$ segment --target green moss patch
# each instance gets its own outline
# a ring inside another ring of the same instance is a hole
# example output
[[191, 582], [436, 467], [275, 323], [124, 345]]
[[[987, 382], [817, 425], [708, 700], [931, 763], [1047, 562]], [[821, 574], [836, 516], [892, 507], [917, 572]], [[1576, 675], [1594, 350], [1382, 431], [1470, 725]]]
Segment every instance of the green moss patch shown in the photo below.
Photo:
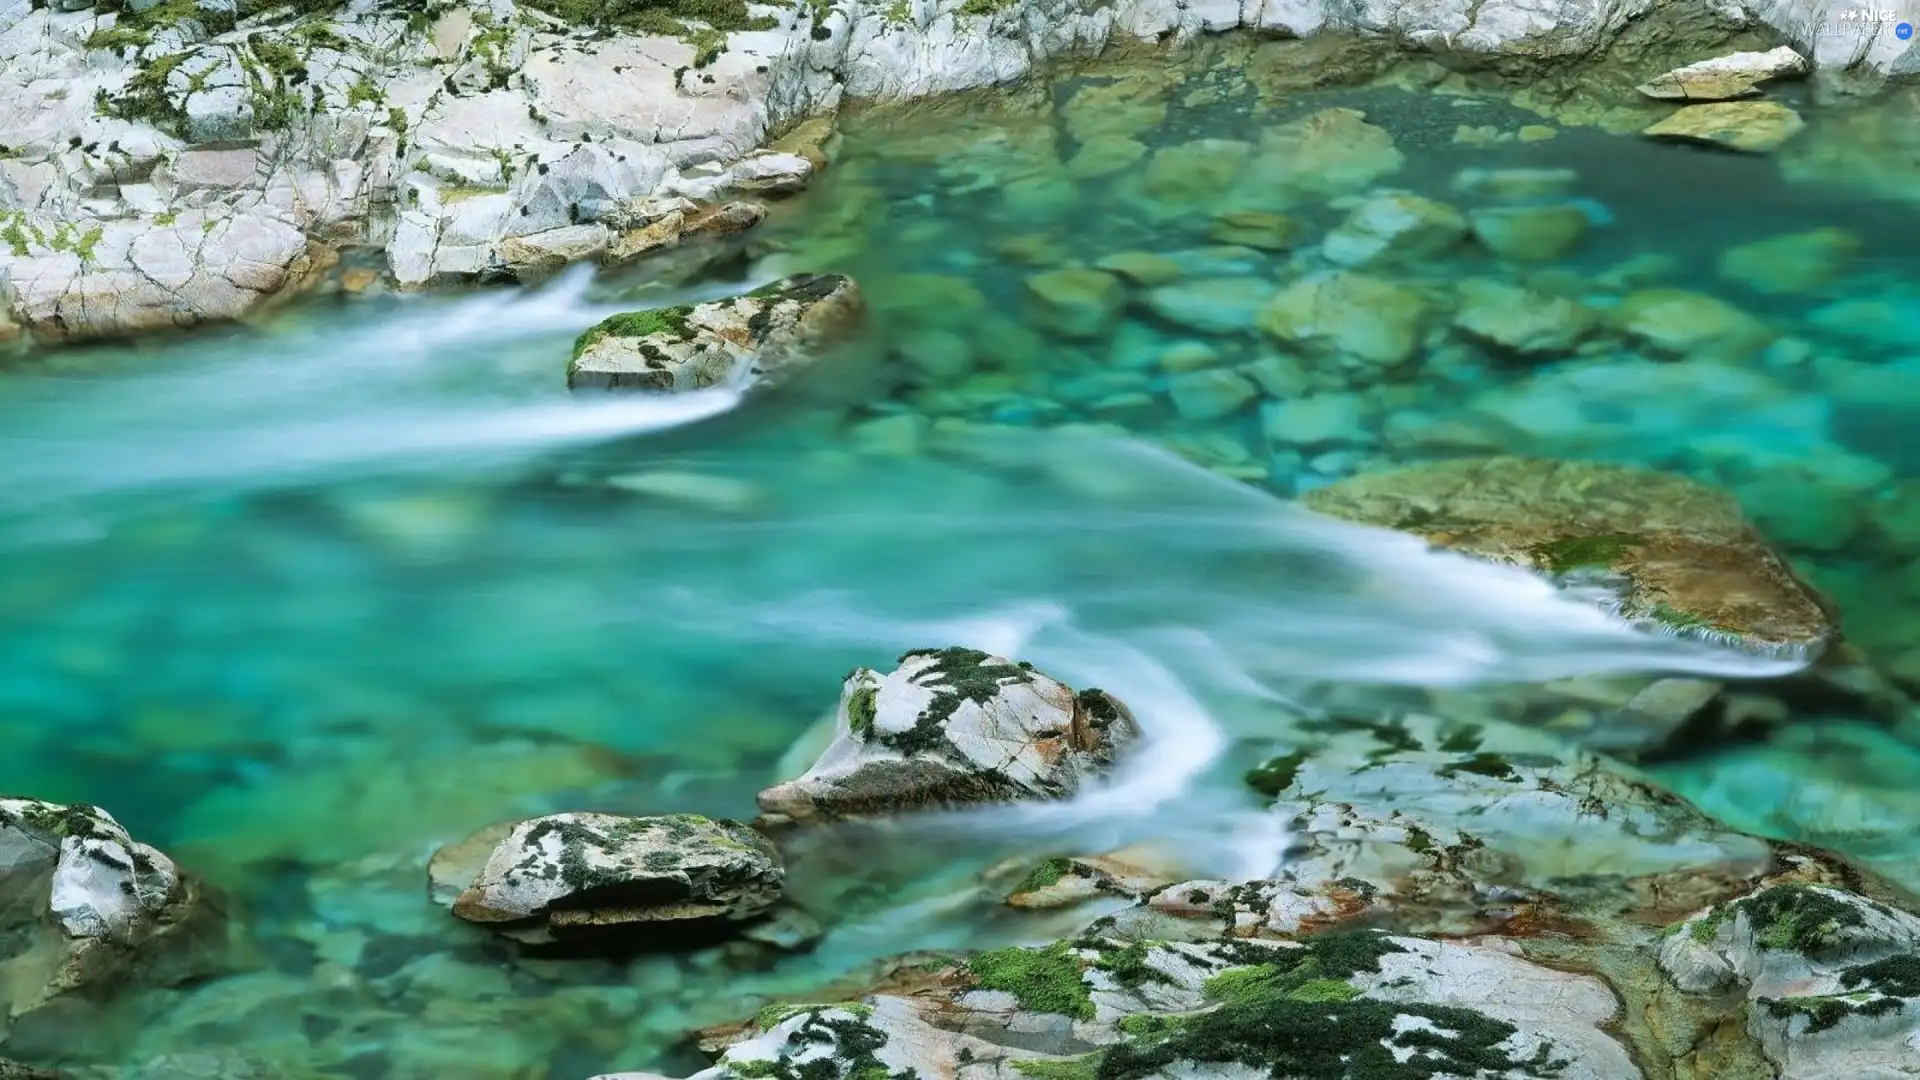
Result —
[[1496, 754], [1481, 751], [1464, 760], [1445, 766], [1438, 770], [1438, 775], [1449, 776], [1465, 773], [1483, 776], [1508, 782], [1518, 782], [1520, 778], [1518, 773], [1506, 759]]
[[576, 361], [591, 345], [606, 337], [641, 338], [657, 334], [670, 334], [681, 339], [690, 336], [691, 331], [687, 320], [693, 310], [692, 304], [617, 314], [606, 318], [583, 333], [576, 339], [573, 356]]
[[1101, 1054], [1095, 1053], [1071, 1059], [1015, 1059], [1009, 1062], [1014, 1070], [1030, 1080], [1096, 1080]]
[[1623, 533], [1610, 533], [1590, 536], [1568, 538], [1536, 545], [1529, 551], [1538, 566], [1551, 573], [1562, 574], [1585, 568], [1609, 568], [1621, 560], [1634, 548], [1646, 544], [1645, 537]]
[[1059, 1014], [1090, 1021], [1094, 1015], [1094, 1006], [1083, 978], [1084, 963], [1073, 953], [1071, 943], [1062, 941], [1040, 948], [1011, 947], [977, 954], [966, 962], [967, 969], [982, 989], [1003, 991], [1014, 996], [1023, 1008], [1038, 1012]]
[[745, 1080], [920, 1080], [912, 1069], [895, 1072], [878, 1059], [876, 1052], [888, 1042], [887, 1035], [867, 1023], [870, 1012], [857, 1012], [852, 1016], [833, 1016], [835, 1010], [856, 1012], [844, 1006], [812, 1007], [810, 1017], [791, 1035], [790, 1044], [830, 1044], [833, 1048], [831, 1055], [796, 1064], [787, 1055], [774, 1059], [730, 1060], [725, 1063], [728, 1069]]
[[854, 692], [849, 698], [847, 706], [850, 732], [861, 741], [871, 738], [877, 718], [877, 690], [872, 687], [862, 687]]
[[1860, 926], [1860, 912], [1854, 905], [1811, 886], [1783, 885], [1767, 889], [1735, 902], [1731, 907], [1746, 916], [1759, 944], [1766, 948], [1814, 954], [1845, 943], [1847, 929]]
[[935, 650], [915, 650], [899, 657], [902, 664], [918, 659], [932, 659], [932, 666], [915, 676], [915, 682], [934, 691], [933, 698], [908, 731], [884, 733], [878, 737], [883, 744], [907, 756], [943, 748], [947, 745], [945, 725], [963, 703], [986, 704], [1007, 685], [1033, 682], [1034, 675], [1029, 665], [991, 663], [991, 655], [978, 650], [955, 647]]
[[1015, 895], [1035, 892], [1055, 885], [1074, 868], [1073, 860], [1066, 858], [1049, 858], [1034, 868], [1013, 891]]
[[1292, 786], [1308, 754], [1304, 751], [1296, 751], [1291, 753], [1275, 757], [1248, 771], [1244, 777], [1245, 783], [1256, 792], [1270, 799], [1275, 799]]

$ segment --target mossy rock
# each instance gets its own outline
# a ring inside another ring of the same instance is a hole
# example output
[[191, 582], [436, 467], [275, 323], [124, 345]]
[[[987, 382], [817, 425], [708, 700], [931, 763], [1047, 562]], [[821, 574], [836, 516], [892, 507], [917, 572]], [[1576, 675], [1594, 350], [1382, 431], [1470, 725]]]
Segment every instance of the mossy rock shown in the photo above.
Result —
[[1437, 463], [1355, 477], [1308, 494], [1303, 501], [1311, 509], [1347, 520], [1407, 531], [1445, 548], [1558, 576], [1596, 575], [1617, 585], [1623, 615], [1679, 633], [1722, 641], [1761, 654], [1815, 659], [1837, 635], [1826, 599], [1801, 580], [1742, 513], [1731, 494], [1674, 475], [1609, 464], [1495, 457]]

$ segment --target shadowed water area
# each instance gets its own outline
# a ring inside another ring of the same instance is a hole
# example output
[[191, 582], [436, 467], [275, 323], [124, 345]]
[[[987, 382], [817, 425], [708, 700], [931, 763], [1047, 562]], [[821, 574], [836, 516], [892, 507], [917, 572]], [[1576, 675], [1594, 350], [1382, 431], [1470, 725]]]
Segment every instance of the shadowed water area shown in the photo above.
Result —
[[[256, 327], [25, 356], [0, 381], [0, 792], [98, 806], [228, 894], [250, 950], [231, 975], [139, 997], [77, 1029], [57, 1014], [15, 1028], [6, 1056], [52, 1065], [143, 1065], [166, 1055], [214, 1054], [284, 1077], [575, 1078], [618, 1069], [699, 1067], [686, 1033], [750, 1014], [772, 996], [846, 991], [881, 957], [1048, 938], [1086, 921], [1005, 909], [1002, 862], [1172, 838], [1223, 878], [1271, 873], [1286, 842], [1240, 777], [1318, 704], [1383, 707], [1411, 694], [1629, 670], [1762, 677], [1793, 666], [1630, 627], [1530, 576], [1305, 513], [1291, 500], [1363, 470], [1508, 452], [1647, 465], [1726, 487], [1804, 576], [1837, 599], [1847, 635], [1909, 691], [1920, 684], [1920, 452], [1920, 251], [1920, 213], [1847, 172], [1816, 109], [1802, 157], [1739, 156], [1570, 126], [1539, 142], [1511, 137], [1541, 117], [1424, 68], [1357, 89], [1299, 89], [1296, 54], [1219, 43], [1178, 59], [1061, 72], [1016, 91], [849, 119], [823, 179], [767, 222], [739, 263], [687, 287], [568, 275], [537, 290], [304, 301]], [[800, 956], [729, 947], [619, 961], [530, 957], [430, 902], [423, 868], [435, 848], [497, 821], [568, 809], [753, 817], [755, 793], [810, 763], [845, 670], [952, 643], [996, 651], [1129, 702], [1149, 742], [1108, 784], [1072, 803], [949, 815], [837, 833], [794, 860], [792, 895], [828, 932]], [[574, 336], [614, 310], [726, 295], [789, 269], [840, 269], [860, 280], [874, 313], [870, 333], [780, 393], [567, 397], [560, 384]], [[1761, 742], [1691, 748], [1651, 767], [1664, 783], [1737, 828], [1842, 849], [1920, 886], [1920, 742], [1864, 717], [1807, 715]], [[1563, 251], [1515, 261], [1465, 242], [1364, 268], [1394, 290], [1322, 322], [1412, 320], [1410, 347], [1361, 366], [1316, 356], [1313, 333], [1279, 344], [1253, 313], [1299, 274], [1297, 259], [1378, 189], [1410, 192], [1472, 212], [1574, 207], [1586, 224]], [[1601, 314], [1550, 348], [1493, 340], [1559, 299]], [[1685, 293], [1672, 324], [1599, 330], [1647, 289]], [[1458, 302], [1424, 295], [1472, 279], [1503, 288], [1470, 333]], [[1107, 263], [1124, 300], [1036, 276]], [[1825, 228], [1856, 239], [1732, 257], [1741, 246]]]

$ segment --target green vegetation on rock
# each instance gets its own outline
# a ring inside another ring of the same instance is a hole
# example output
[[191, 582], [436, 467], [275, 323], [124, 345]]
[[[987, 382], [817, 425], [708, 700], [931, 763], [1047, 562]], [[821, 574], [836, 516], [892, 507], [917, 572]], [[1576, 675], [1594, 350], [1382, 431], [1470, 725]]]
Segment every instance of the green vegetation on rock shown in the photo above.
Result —
[[616, 314], [603, 320], [580, 335], [576, 340], [573, 356], [577, 359], [596, 342], [606, 337], [641, 338], [656, 334], [669, 333], [683, 338], [690, 333], [687, 320], [693, 309], [690, 304], [671, 307]]
[[1002, 991], [1013, 995], [1023, 1008], [1088, 1020], [1094, 1016], [1094, 1006], [1083, 978], [1084, 963], [1074, 954], [1071, 943], [1062, 941], [1040, 948], [1012, 947], [980, 953], [966, 961], [966, 967], [983, 989]]
[[834, 1047], [830, 1057], [814, 1057], [798, 1064], [786, 1055], [772, 1059], [727, 1060], [726, 1068], [745, 1080], [918, 1080], [917, 1074], [911, 1069], [896, 1072], [881, 1062], [875, 1053], [889, 1041], [886, 1034], [867, 1023], [872, 1010], [838, 1005], [808, 1007], [809, 1017], [793, 1034], [788, 1045], [802, 1047], [824, 1044]]
[[879, 739], [887, 746], [908, 756], [946, 746], [945, 724], [965, 701], [985, 705], [1007, 684], [1032, 682], [1033, 676], [1031, 665], [990, 663], [991, 655], [978, 650], [955, 647], [935, 650], [917, 650], [903, 654], [898, 661], [903, 664], [916, 659], [931, 658], [933, 666], [915, 677], [916, 682], [933, 690], [933, 698], [908, 731], [882, 734]]
[[1074, 866], [1073, 860], [1065, 858], [1049, 858], [1034, 868], [1028, 875], [1014, 890], [1015, 895], [1033, 892], [1049, 887], [1059, 882]]
[[1644, 537], [1622, 533], [1610, 533], [1591, 536], [1573, 537], [1537, 545], [1530, 550], [1540, 567], [1554, 574], [1563, 574], [1585, 568], [1608, 568], [1615, 564], [1633, 548], [1646, 542]]
[[1102, 1055], [1097, 1052], [1070, 1059], [1015, 1059], [1010, 1062], [1015, 1071], [1032, 1080], [1096, 1080]]
[[878, 691], [872, 687], [862, 687], [849, 697], [847, 708], [850, 732], [857, 738], [864, 741], [872, 736], [877, 715], [876, 697]]
[[1291, 753], [1275, 757], [1248, 771], [1244, 778], [1246, 784], [1256, 792], [1270, 799], [1276, 799], [1294, 783], [1300, 767], [1308, 755], [1303, 751], [1296, 751]]

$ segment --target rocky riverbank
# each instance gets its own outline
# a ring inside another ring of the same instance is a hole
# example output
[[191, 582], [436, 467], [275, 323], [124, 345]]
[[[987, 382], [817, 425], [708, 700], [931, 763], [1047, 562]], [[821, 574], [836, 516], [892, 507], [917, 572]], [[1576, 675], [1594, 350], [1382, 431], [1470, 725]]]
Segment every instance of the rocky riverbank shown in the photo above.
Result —
[[[1431, 54], [1461, 65], [1519, 72], [1576, 71], [1612, 55], [1644, 81], [1672, 63], [1703, 59], [1730, 42], [1767, 39], [1800, 49], [1820, 73], [1842, 80], [1905, 74], [1914, 56], [1888, 25], [1835, 33], [1840, 6], [1802, 1], [1711, 10], [1691, 2], [1535, 9], [1483, 4], [1337, 9], [1315, 4], [1038, 2], [805, 3], [790, 7], [725, 2], [675, 7], [351, 2], [287, 5], [178, 1], [97, 6], [17, 2], [0, 15], [0, 282], [12, 325], [39, 338], [80, 339], [239, 317], [323, 274], [340, 246], [383, 248], [386, 273], [396, 285], [534, 277], [581, 258], [618, 261], [659, 242], [658, 222], [678, 200], [793, 192], [825, 161], [820, 123], [845, 102], [909, 98], [1008, 82], [1057, 55], [1232, 30], [1353, 40], [1362, 52]], [[1356, 70], [1350, 57], [1315, 76], [1336, 83]], [[1728, 122], [1706, 117], [1677, 127], [1683, 136]]]

